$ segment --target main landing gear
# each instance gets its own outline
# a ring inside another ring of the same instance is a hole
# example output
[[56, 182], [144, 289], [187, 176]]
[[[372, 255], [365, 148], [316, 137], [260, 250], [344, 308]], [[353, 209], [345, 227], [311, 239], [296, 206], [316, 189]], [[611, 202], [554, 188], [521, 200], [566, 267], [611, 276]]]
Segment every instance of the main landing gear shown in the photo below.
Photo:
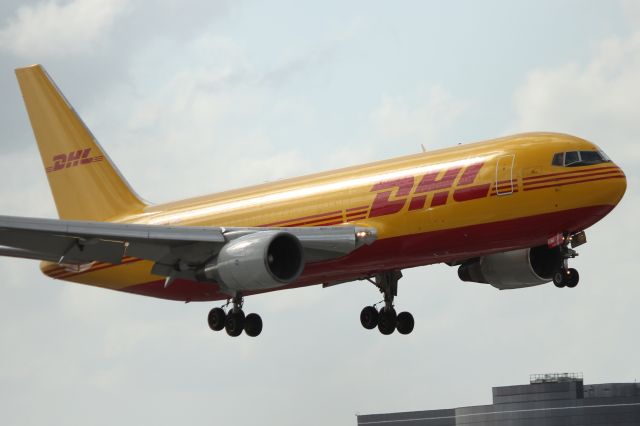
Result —
[[393, 304], [394, 298], [397, 294], [397, 288], [398, 280], [402, 277], [402, 273], [398, 270], [381, 273], [375, 276], [375, 280], [368, 280], [377, 287], [384, 296], [384, 306], [378, 311], [375, 306], [367, 306], [361, 311], [360, 320], [363, 327], [367, 329], [372, 329], [377, 327], [380, 332], [385, 335], [390, 335], [396, 330], [402, 334], [407, 334], [411, 333], [414, 327], [414, 317], [408, 312], [402, 312], [397, 315]]
[[559, 247], [561, 255], [561, 264], [553, 275], [552, 279], [555, 286], [559, 288], [567, 287], [569, 288], [573, 288], [577, 286], [579, 281], [579, 272], [574, 268], [569, 268], [568, 264], [568, 260], [577, 257], [578, 253], [573, 248], [586, 243], [586, 235], [583, 231], [578, 233], [564, 236], [562, 242]]
[[261, 333], [263, 325], [261, 317], [257, 314], [251, 313], [245, 316], [243, 309], [242, 311], [243, 302], [243, 298], [239, 293], [227, 302], [226, 306], [232, 303], [232, 308], [227, 312], [221, 307], [212, 308], [208, 315], [208, 323], [210, 328], [215, 331], [219, 331], [224, 328], [229, 336], [236, 337], [240, 335], [244, 329], [247, 335], [251, 337], [256, 337]]

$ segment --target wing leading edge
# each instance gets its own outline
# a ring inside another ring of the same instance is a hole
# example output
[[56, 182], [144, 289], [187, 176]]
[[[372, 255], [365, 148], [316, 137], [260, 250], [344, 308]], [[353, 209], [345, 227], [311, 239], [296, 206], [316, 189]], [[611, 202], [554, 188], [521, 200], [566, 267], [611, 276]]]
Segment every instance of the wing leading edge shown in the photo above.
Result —
[[152, 272], [158, 275], [169, 276], [175, 274], [176, 265], [180, 265], [181, 277], [195, 279], [191, 272], [217, 256], [224, 245], [235, 239], [260, 232], [277, 230], [291, 234], [298, 239], [303, 249], [306, 263], [330, 260], [347, 255], [363, 245], [372, 243], [376, 238], [376, 230], [372, 228], [345, 226], [282, 228], [270, 227], [190, 227], [102, 222], [78, 221], [0, 216], [0, 246], [0, 256], [5, 256], [52, 261], [62, 264], [77, 265], [96, 261], [119, 264], [125, 256], [154, 261]]

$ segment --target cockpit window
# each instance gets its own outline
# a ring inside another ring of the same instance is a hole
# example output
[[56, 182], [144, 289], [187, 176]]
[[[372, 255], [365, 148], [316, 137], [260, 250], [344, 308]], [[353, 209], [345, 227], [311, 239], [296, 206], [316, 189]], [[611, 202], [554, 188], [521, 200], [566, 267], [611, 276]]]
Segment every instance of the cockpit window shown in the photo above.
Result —
[[577, 151], [573, 151], [571, 152], [566, 152], [565, 155], [564, 165], [567, 166], [571, 166], [580, 161], [579, 152]]
[[599, 153], [595, 151], [582, 151], [580, 152], [581, 162], [582, 162], [586, 164], [597, 164], [603, 162], [603, 160]]
[[564, 164], [564, 153], [556, 153], [553, 158], [552, 163], [552, 165], [559, 166], [563, 166]]
[[593, 165], [611, 161], [608, 156], [601, 151], [569, 151], [571, 152], [557, 153], [553, 155], [552, 165], [558, 166], [571, 167]]

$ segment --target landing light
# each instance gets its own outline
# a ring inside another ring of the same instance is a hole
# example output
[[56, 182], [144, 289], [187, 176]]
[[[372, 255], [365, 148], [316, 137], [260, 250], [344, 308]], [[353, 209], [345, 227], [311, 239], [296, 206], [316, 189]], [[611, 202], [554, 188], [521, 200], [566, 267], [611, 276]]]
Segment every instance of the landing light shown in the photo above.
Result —
[[586, 237], [586, 233], [582, 230], [581, 232], [574, 234], [571, 239], [571, 246], [574, 248], [586, 243], [587, 241]]

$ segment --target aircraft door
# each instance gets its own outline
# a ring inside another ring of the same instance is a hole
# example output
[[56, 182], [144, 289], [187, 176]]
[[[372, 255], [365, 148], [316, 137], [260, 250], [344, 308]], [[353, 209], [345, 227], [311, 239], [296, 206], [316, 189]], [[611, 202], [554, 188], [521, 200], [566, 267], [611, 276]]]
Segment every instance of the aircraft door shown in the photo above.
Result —
[[509, 154], [498, 157], [496, 165], [496, 183], [495, 181], [496, 193], [499, 196], [509, 195], [514, 192], [513, 175], [513, 170], [515, 159], [515, 154]]

